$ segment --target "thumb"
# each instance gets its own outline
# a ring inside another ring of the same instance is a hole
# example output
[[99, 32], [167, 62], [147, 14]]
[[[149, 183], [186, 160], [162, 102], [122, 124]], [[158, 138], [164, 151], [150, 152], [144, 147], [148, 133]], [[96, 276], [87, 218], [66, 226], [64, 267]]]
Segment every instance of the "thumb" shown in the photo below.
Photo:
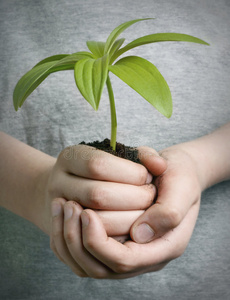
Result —
[[143, 165], [147, 168], [152, 175], [157, 176], [161, 175], [166, 169], [167, 167], [167, 163], [165, 159], [159, 155], [157, 151], [152, 148], [145, 146], [141, 146], [143, 147], [138, 147], [138, 157]]
[[153, 240], [162, 236], [166, 233], [174, 228], [179, 225], [182, 220], [181, 216], [179, 212], [176, 208], [172, 208], [156, 203], [152, 206], [141, 215], [132, 226], [130, 231], [130, 235], [133, 240], [138, 243], [147, 243]]
[[168, 169], [162, 176], [157, 186], [158, 190], [158, 195], [155, 203], [138, 218], [132, 226], [130, 230], [130, 235], [133, 240], [138, 243], [145, 243], [162, 236], [169, 231], [178, 226], [187, 214], [192, 205], [194, 205], [200, 198], [200, 192], [191, 180], [189, 175], [185, 176], [183, 172], [178, 169], [171, 171]]
[[162, 236], [169, 231], [173, 229], [179, 225], [188, 212], [191, 206], [197, 201], [199, 197], [194, 198], [193, 191], [186, 182], [186, 180], [176, 178], [176, 180], [168, 177], [164, 179], [164, 184], [159, 188], [158, 192], [158, 196], [156, 202], [138, 218], [132, 226], [130, 232], [131, 237], [135, 242], [140, 243], [145, 243]]

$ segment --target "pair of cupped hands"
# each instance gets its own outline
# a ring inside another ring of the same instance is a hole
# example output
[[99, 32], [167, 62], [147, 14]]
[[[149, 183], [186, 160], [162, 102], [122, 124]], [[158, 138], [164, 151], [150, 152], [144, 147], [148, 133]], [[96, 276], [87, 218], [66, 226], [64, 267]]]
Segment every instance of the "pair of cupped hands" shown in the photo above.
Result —
[[189, 154], [175, 146], [166, 149], [159, 153], [148, 147], [139, 147], [138, 151], [141, 165], [112, 155], [85, 145], [78, 145], [66, 148], [60, 154], [49, 173], [47, 184], [46, 200], [47, 224], [51, 248], [58, 258], [71, 268], [73, 272], [82, 277], [121, 279], [136, 276], [143, 273], [157, 271], [161, 269], [170, 261], [182, 255], [191, 237], [199, 211], [201, 188], [195, 165]]

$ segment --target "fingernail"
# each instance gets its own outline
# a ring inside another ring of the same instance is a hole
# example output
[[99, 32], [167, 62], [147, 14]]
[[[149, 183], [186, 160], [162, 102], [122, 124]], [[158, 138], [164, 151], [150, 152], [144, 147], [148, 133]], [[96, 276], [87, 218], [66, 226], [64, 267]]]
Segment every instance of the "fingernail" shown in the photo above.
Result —
[[53, 202], [51, 205], [51, 209], [52, 217], [55, 217], [61, 214], [61, 211], [62, 209], [60, 204], [56, 202]]
[[155, 234], [151, 227], [147, 224], [145, 223], [138, 225], [134, 232], [134, 240], [138, 243], [147, 243], [151, 241], [154, 238]]
[[85, 227], [87, 227], [89, 223], [89, 216], [88, 215], [84, 210], [81, 215], [82, 226]]
[[146, 184], [150, 184], [151, 183], [153, 178], [152, 174], [148, 172], [146, 183]]
[[64, 220], [66, 221], [72, 217], [73, 212], [73, 208], [69, 205], [65, 205], [64, 208]]

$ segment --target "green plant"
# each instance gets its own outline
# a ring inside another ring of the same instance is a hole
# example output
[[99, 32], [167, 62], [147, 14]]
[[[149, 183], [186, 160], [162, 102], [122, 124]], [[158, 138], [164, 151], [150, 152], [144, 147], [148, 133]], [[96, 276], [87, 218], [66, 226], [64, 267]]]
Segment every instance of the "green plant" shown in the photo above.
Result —
[[83, 97], [87, 100], [94, 109], [98, 110], [101, 95], [105, 85], [107, 86], [110, 103], [111, 117], [111, 146], [115, 151], [117, 126], [116, 113], [113, 90], [109, 76], [109, 71], [117, 76], [137, 92], [166, 117], [170, 117], [172, 113], [172, 99], [169, 87], [161, 74], [155, 66], [145, 59], [137, 56], [126, 56], [117, 61], [118, 58], [127, 51], [134, 48], [145, 44], [168, 41], [182, 41], [210, 45], [204, 41], [190, 35], [175, 33], [159, 33], [147, 35], [134, 40], [122, 48], [125, 38], [116, 39], [123, 31], [133, 24], [137, 22], [150, 19], [146, 19], [137, 19], [126, 22], [120, 25], [113, 30], [105, 42], [87, 41], [88, 48], [91, 52], [84, 51], [71, 54], [61, 54], [48, 57], [37, 64], [20, 79], [17, 84], [14, 91], [13, 98], [15, 110], [22, 106], [26, 99], [49, 74], [59, 71], [70, 70], [74, 70], [76, 84]]

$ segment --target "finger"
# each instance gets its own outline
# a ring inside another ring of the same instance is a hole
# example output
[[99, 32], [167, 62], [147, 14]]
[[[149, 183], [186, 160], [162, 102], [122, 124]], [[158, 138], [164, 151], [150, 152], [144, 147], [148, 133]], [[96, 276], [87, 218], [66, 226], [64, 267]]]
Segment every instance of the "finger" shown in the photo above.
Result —
[[143, 146], [142, 147], [138, 147], [138, 156], [142, 164], [149, 170], [152, 175], [157, 176], [161, 175], [165, 171], [167, 167], [167, 163], [165, 159], [159, 155], [157, 151], [149, 147]]
[[[102, 223], [94, 211], [86, 209], [81, 215], [82, 224], [83, 242], [86, 249], [94, 256], [104, 264], [110, 268], [116, 273], [121, 274], [143, 273], [148, 272], [151, 267], [151, 271], [155, 271], [159, 269], [159, 264], [165, 263], [165, 261], [169, 258], [169, 252], [171, 256], [171, 246], [163, 240], [156, 240], [151, 243], [144, 245], [129, 241], [122, 244], [107, 235]], [[165, 250], [166, 245], [170, 252]]]
[[74, 273], [81, 277], [86, 277], [86, 274], [78, 264], [73, 259], [70, 254], [65, 242], [63, 234], [63, 229], [64, 225], [63, 220], [64, 215], [63, 212], [63, 205], [67, 202], [63, 199], [59, 198], [54, 200], [53, 201], [51, 205], [52, 215], [52, 219], [51, 240], [51, 245], [53, 245], [52, 249], [54, 249], [54, 251], [58, 258], [72, 269]]
[[80, 266], [89, 277], [98, 278], [105, 278], [109, 276], [110, 270], [106, 267], [88, 252], [84, 247], [82, 242], [81, 231], [81, 224], [80, 217], [82, 210], [81, 206], [75, 202], [70, 201], [65, 204], [64, 209], [65, 218], [64, 231], [64, 235], [67, 246], [73, 260], [77, 261]]
[[[130, 229], [132, 225], [144, 212], [143, 210], [136, 210], [132, 211], [95, 211], [100, 218], [102, 222], [106, 232], [108, 236], [112, 236], [113, 237], [117, 236], [116, 240], [122, 241], [124, 240], [124, 236], [129, 237]], [[119, 239], [119, 236], [122, 236], [122, 239]]]
[[[117, 274], [100, 262], [87, 251], [83, 246], [81, 239], [81, 230], [79, 220], [79, 215], [83, 209], [76, 203], [71, 201], [67, 202], [63, 199], [56, 199], [52, 205], [52, 210], [55, 211], [55, 218], [58, 218], [60, 214], [60, 210], [62, 206], [58, 206], [59, 204], [64, 205], [65, 217], [64, 228], [65, 234], [65, 243], [67, 240], [68, 250], [67, 252], [66, 249], [60, 251], [60, 243], [55, 238], [57, 234], [51, 234], [52, 242], [52, 248], [59, 259], [70, 267], [73, 271], [73, 272], [82, 277], [86, 277], [88, 276], [101, 279], [104, 278], [117, 279], [121, 279], [133, 277], [143, 273], [143, 271], [139, 270], [135, 272], [130, 272], [127, 274]], [[61, 231], [61, 227], [62, 229], [64, 225], [59, 222], [59, 230], [56, 228], [54, 228], [54, 231]], [[121, 242], [125, 242], [125, 236], [120, 237], [115, 237]], [[74, 211], [73, 213], [68, 211], [68, 206], [72, 205]], [[63, 218], [63, 209], [62, 211], [62, 220]], [[56, 223], [54, 227], [58, 227]], [[72, 257], [68, 258], [69, 254]], [[63, 241], [62, 243], [61, 247], [63, 247]], [[58, 249], [56, 251], [56, 244]], [[157, 266], [156, 270], [160, 268]], [[78, 261], [78, 264], [75, 262]]]
[[123, 244], [127, 241], [131, 239], [130, 238], [129, 234], [121, 236], [111, 236], [112, 238], [119, 242]]
[[65, 149], [61, 152], [58, 158], [58, 162], [64, 171], [72, 174], [87, 178], [116, 182], [132, 184], [137, 185], [141, 185], [145, 184], [148, 180], [149, 175], [147, 170], [144, 166], [122, 158], [117, 157], [113, 155], [100, 150], [95, 149], [95, 148], [83, 145], [76, 145]]
[[[81, 234], [82, 230], [81, 226], [81, 222], [79, 222], [79, 217], [82, 212], [81, 206], [74, 202], [68, 201], [64, 207], [65, 220], [64, 229], [64, 233], [65, 239], [68, 249], [71, 254], [72, 258], [77, 261], [86, 274], [90, 277], [100, 279], [106, 278], [115, 279], [121, 279], [128, 278], [139, 275], [143, 271], [132, 272], [128, 274], [118, 274], [116, 273], [106, 266], [95, 257], [84, 247]], [[114, 237], [121, 242], [125, 242], [125, 236], [120, 237]]]
[[139, 186], [134, 185], [110, 182], [106, 182], [87, 179], [60, 172], [57, 181], [57, 185], [59, 190], [61, 194], [65, 199], [72, 200], [76, 201], [84, 207], [95, 209], [112, 210], [140, 210], [148, 208], [152, 203], [155, 197], [156, 193], [156, 189], [154, 185], [150, 184]]
[[199, 203], [196, 203], [189, 211], [186, 217], [176, 229], [167, 233], [163, 237], [146, 244], [140, 244], [130, 241], [127, 242], [123, 245], [113, 239], [108, 237], [105, 231], [100, 220], [94, 212], [90, 210], [85, 210], [81, 215], [82, 222], [83, 242], [86, 249], [99, 260], [117, 273], [129, 275], [136, 272], [142, 273], [155, 271], [159, 270], [171, 260], [180, 256], [184, 251], [191, 237], [195, 225], [199, 210]]
[[179, 176], [170, 172], [169, 172], [161, 178], [162, 182], [158, 181], [158, 196], [155, 204], [150, 207], [146, 212], [139, 217], [133, 225], [130, 232], [132, 239], [138, 243], [145, 243], [150, 241], [163, 235], [167, 232], [177, 227], [182, 221], [193, 204], [194, 205], [198, 200], [199, 202], [200, 194], [197, 189], [196, 184], [191, 184], [191, 181], [188, 176], [184, 176], [183, 174]]

